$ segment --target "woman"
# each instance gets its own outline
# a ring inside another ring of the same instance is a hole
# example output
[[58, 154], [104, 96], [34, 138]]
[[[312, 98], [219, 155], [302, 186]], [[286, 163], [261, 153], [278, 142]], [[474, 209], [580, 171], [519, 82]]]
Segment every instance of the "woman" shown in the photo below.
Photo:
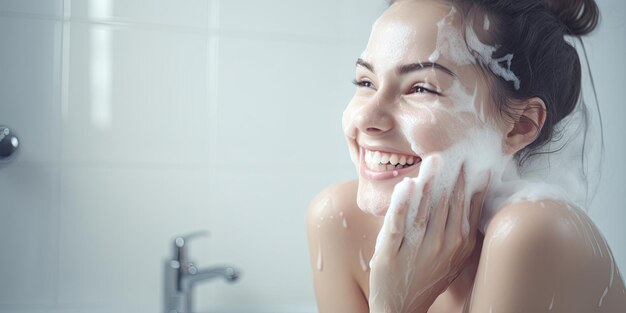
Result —
[[608, 246], [588, 217], [576, 205], [569, 190], [520, 174], [543, 154], [541, 149], [551, 141], [559, 125], [571, 117], [579, 100], [581, 84], [580, 62], [576, 50], [564, 40], [564, 35], [581, 36], [593, 31], [598, 21], [598, 10], [593, 0], [560, 1], [520, 0], [395, 0], [374, 24], [368, 45], [357, 62], [355, 83], [358, 89], [343, 115], [344, 132], [360, 179], [330, 187], [312, 200], [308, 216], [308, 237], [319, 312], [533, 312], [626, 312], [626, 290]]

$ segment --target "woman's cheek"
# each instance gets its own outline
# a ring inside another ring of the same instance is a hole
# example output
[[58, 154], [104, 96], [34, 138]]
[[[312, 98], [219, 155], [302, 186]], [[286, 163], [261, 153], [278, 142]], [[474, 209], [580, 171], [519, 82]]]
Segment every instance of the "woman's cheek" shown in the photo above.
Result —
[[358, 158], [358, 150], [353, 146], [351, 141], [356, 139], [357, 135], [357, 131], [355, 115], [356, 109], [355, 111], [354, 107], [351, 102], [346, 108], [343, 113], [342, 118], [342, 127], [345, 137], [348, 142], [348, 146], [351, 158], [354, 163], [358, 166], [357, 162]]
[[444, 150], [453, 144], [456, 137], [450, 124], [449, 125], [450, 118], [445, 110], [424, 106], [411, 110], [404, 110], [399, 118], [401, 121], [401, 128], [404, 135], [411, 145], [412, 150], [418, 155], [423, 156], [430, 153]]
[[426, 155], [433, 152], [440, 152], [446, 150], [455, 144], [467, 138], [469, 131], [481, 127], [481, 124], [475, 113], [463, 112], [464, 113], [453, 112], [443, 109], [433, 109], [428, 112], [428, 116], [424, 116], [424, 112], [420, 113], [416, 112], [412, 115], [421, 117], [410, 119], [405, 119], [404, 129], [406, 138], [408, 138], [416, 154], [421, 155]]

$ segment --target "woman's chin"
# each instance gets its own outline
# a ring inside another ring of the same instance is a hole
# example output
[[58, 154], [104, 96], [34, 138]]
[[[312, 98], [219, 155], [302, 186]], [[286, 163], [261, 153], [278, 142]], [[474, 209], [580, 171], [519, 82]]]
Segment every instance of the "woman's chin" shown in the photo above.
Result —
[[368, 214], [376, 216], [381, 217], [385, 215], [388, 209], [390, 204], [390, 200], [393, 189], [389, 190], [381, 190], [381, 188], [375, 188], [371, 184], [363, 183], [360, 180], [357, 196], [357, 204], [360, 209], [364, 212]]

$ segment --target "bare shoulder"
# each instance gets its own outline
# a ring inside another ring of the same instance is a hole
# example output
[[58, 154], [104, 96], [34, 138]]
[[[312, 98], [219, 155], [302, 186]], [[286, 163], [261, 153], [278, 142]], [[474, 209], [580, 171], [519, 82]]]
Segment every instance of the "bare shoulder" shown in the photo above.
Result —
[[320, 240], [326, 238], [332, 238], [332, 243], [328, 248], [337, 248], [336, 253], [333, 253], [333, 257], [339, 257], [344, 256], [352, 258], [354, 253], [358, 253], [359, 248], [367, 248], [365, 251], [369, 250], [365, 245], [371, 241], [378, 233], [382, 219], [366, 214], [357, 207], [356, 200], [358, 184], [356, 180], [336, 184], [326, 188], [317, 195], [311, 202], [308, 209], [307, 220], [307, 226], [310, 240]]
[[325, 218], [336, 215], [344, 211], [351, 211], [356, 208], [356, 194], [358, 185], [358, 181], [349, 181], [332, 185], [326, 188], [316, 195], [316, 196], [311, 202], [308, 209], [307, 220], [312, 221], [322, 220]]
[[485, 234], [479, 266], [474, 287], [474, 296], [471, 312], [488, 311], [492, 306], [494, 311], [508, 310], [526, 312], [610, 312], [623, 304], [623, 284], [608, 246], [597, 228], [584, 211], [560, 201], [552, 200], [524, 201], [508, 205], [500, 210], [489, 223]]
[[367, 264], [373, 250], [373, 238], [377, 234], [376, 225], [376, 220], [362, 212], [356, 204], [356, 198], [358, 184], [355, 180], [330, 186], [319, 193], [310, 203], [307, 215], [307, 230], [310, 259], [319, 312], [368, 312], [366, 290], [363, 284], [367, 281]]
[[[585, 212], [575, 207], [561, 201], [551, 200], [543, 200], [539, 201], [522, 201], [507, 205], [499, 211], [488, 225], [485, 236], [485, 241], [496, 243], [506, 240], [507, 246], [514, 245], [518, 248], [526, 247], [545, 250], [545, 248], [557, 246], [567, 246], [568, 253], [577, 253], [579, 257], [586, 257], [581, 261], [587, 261], [590, 256], [588, 249], [593, 247], [589, 246], [588, 236], [599, 235], [596, 228]], [[562, 250], [558, 249], [554, 252]]]

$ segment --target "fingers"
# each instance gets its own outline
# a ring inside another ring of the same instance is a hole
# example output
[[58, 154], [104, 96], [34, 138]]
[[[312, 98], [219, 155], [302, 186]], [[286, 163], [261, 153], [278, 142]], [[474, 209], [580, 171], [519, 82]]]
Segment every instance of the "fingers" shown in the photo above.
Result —
[[452, 232], [460, 231], [462, 229], [462, 225], [464, 221], [465, 213], [465, 170], [464, 166], [461, 166], [451, 197], [449, 206], [453, 207], [449, 210], [447, 218], [446, 231], [448, 235], [452, 235]]
[[465, 170], [465, 166], [462, 166], [458, 176], [457, 181], [451, 196], [445, 234], [447, 243], [451, 249], [456, 250], [455, 257], [464, 258], [472, 251], [475, 243], [475, 239], [489, 181], [478, 190], [481, 190], [468, 199], [467, 193], [471, 187], [467, 185], [467, 178]]
[[[405, 234], [405, 239], [404, 243], [413, 248], [416, 248], [420, 246], [424, 238], [430, 216], [430, 191], [432, 183], [430, 181], [421, 187], [417, 184], [414, 193], [417, 194], [413, 198], [409, 208], [410, 212], [406, 222], [407, 224]], [[415, 201], [416, 199], [420, 201]]]
[[442, 161], [440, 156], [434, 155], [423, 159], [419, 175], [416, 181], [416, 191], [415, 189], [416, 196], [413, 197], [413, 202], [410, 206], [417, 208], [415, 215], [408, 217], [412, 223], [411, 226], [417, 229], [425, 229], [430, 220], [431, 208], [432, 207], [431, 200], [433, 185], [435, 182], [440, 169], [442, 165]]
[[449, 212], [455, 210], [455, 208], [450, 206], [454, 204], [453, 198], [452, 200], [446, 191], [440, 194], [439, 199], [433, 199], [432, 203], [430, 199], [424, 204], [429, 206], [423, 209], [430, 211], [431, 216], [428, 222], [425, 236], [431, 243], [433, 240], [442, 241], [445, 235]]
[[405, 228], [407, 216], [409, 210], [410, 200], [413, 193], [414, 185], [415, 183], [410, 179], [405, 179], [397, 184], [392, 195], [390, 206], [385, 216], [384, 222], [378, 236], [375, 250], [375, 254], [379, 252], [383, 255], [396, 255], [402, 243], [405, 233]]
[[452, 264], [452, 259], [456, 259], [460, 257], [464, 260], [464, 251], [467, 245], [467, 233], [463, 233], [463, 228], [468, 225], [467, 219], [469, 207], [469, 203], [466, 204], [466, 180], [465, 165], [462, 165], [459, 170], [457, 178], [450, 197], [449, 205], [449, 209], [447, 217], [447, 222], [445, 226], [445, 243], [453, 253], [450, 262]]
[[469, 202], [465, 207], [469, 212], [469, 217], [465, 213], [463, 217], [464, 222], [462, 226], [459, 230], [460, 238], [463, 238], [464, 243], [458, 253], [458, 254], [462, 259], [470, 255], [475, 247], [477, 234], [480, 220], [489, 184], [489, 180], [488, 178], [486, 184], [477, 192], [473, 194]]

